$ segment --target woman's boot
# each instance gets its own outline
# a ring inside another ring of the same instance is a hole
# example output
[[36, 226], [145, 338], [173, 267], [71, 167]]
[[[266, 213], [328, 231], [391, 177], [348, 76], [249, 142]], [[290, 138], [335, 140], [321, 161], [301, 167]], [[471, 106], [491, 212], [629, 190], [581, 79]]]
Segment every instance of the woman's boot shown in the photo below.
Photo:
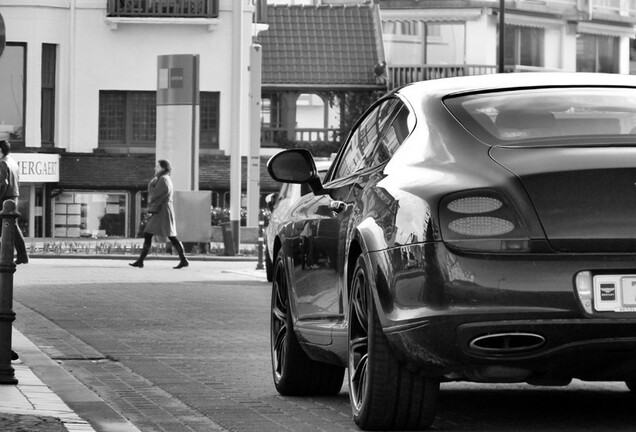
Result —
[[181, 242], [175, 238], [174, 239], [170, 239], [173, 245], [177, 251], [180, 258], [180, 261], [178, 265], [173, 268], [175, 269], [180, 269], [184, 267], [188, 267], [189, 263], [185, 256], [183, 246]]
[[135, 267], [142, 268], [144, 267], [143, 258], [140, 257], [140, 258], [135, 261], [131, 263], [129, 263], [130, 266]]
[[151, 244], [151, 242], [149, 242], [145, 241], [143, 245], [142, 250], [138, 259], [132, 263], [129, 263], [130, 266], [139, 268], [143, 268], [144, 266], [144, 260], [147, 255], [149, 252]]

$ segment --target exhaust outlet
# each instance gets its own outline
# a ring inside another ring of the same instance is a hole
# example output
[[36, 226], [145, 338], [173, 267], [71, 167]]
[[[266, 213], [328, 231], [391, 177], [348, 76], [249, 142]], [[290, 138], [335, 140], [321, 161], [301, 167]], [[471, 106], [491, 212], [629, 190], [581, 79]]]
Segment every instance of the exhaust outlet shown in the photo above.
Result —
[[546, 342], [545, 338], [541, 335], [530, 333], [519, 333], [512, 332], [508, 333], [500, 333], [481, 336], [474, 339], [469, 343], [470, 350], [479, 352], [483, 354], [517, 354], [538, 349], [544, 346]]

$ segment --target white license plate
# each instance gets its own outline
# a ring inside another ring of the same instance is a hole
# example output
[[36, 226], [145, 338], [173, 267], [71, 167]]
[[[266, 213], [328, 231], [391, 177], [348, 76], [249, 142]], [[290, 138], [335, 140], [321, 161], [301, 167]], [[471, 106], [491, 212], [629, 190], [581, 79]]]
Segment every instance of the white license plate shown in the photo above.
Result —
[[636, 275], [598, 275], [593, 277], [594, 285], [594, 310], [599, 311], [628, 312], [636, 312]]

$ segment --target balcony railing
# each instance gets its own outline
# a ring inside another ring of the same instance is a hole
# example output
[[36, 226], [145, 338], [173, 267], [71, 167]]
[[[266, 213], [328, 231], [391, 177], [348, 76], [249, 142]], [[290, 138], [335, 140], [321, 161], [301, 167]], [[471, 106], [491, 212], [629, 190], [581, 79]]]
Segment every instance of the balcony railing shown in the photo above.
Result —
[[145, 18], [143, 17], [198, 18], [218, 18], [218, 4], [219, 0], [108, 0], [107, 9], [108, 17]]
[[[496, 73], [499, 68], [495, 65], [388, 65], [389, 85], [390, 90], [413, 82], [443, 78], [472, 75], [480, 75]], [[516, 65], [504, 65], [504, 72], [539, 72], [558, 71], [558, 69], [551, 69], [540, 67]]]
[[616, 15], [625, 17], [636, 18], [636, 0], [589, 0], [591, 3], [591, 11], [592, 16], [599, 15], [609, 16]]
[[[591, 14], [591, 16], [600, 15], [609, 17], [614, 16], [630, 17], [632, 18], [636, 17], [636, 0], [513, 0], [516, 7], [521, 9], [538, 10], [537, 8], [544, 7], [549, 10], [561, 10], [565, 11], [572, 10], [577, 10], [580, 12]], [[492, 0], [493, 2], [500, 0]]]
[[480, 75], [493, 73], [497, 72], [497, 65], [469, 65], [466, 64], [462, 65], [388, 65], [389, 83], [391, 89], [407, 84], [418, 81], [428, 80], [469, 75]]
[[[318, 142], [336, 142], [339, 138], [339, 129], [321, 128], [297, 128], [293, 130], [294, 136], [294, 141], [303, 143]], [[263, 126], [261, 130], [262, 144], [263, 147], [276, 147], [280, 144], [290, 141], [288, 137], [288, 131], [284, 128], [280, 128]]]

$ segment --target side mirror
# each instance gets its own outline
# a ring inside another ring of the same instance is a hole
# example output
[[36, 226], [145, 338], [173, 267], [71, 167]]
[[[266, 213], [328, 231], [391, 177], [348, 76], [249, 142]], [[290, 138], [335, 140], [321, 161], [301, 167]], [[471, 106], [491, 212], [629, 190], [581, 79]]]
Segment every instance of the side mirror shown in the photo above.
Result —
[[284, 183], [308, 184], [315, 195], [324, 194], [321, 182], [313, 157], [309, 151], [305, 149], [288, 149], [280, 152], [271, 157], [267, 164], [268, 173], [276, 181]]

